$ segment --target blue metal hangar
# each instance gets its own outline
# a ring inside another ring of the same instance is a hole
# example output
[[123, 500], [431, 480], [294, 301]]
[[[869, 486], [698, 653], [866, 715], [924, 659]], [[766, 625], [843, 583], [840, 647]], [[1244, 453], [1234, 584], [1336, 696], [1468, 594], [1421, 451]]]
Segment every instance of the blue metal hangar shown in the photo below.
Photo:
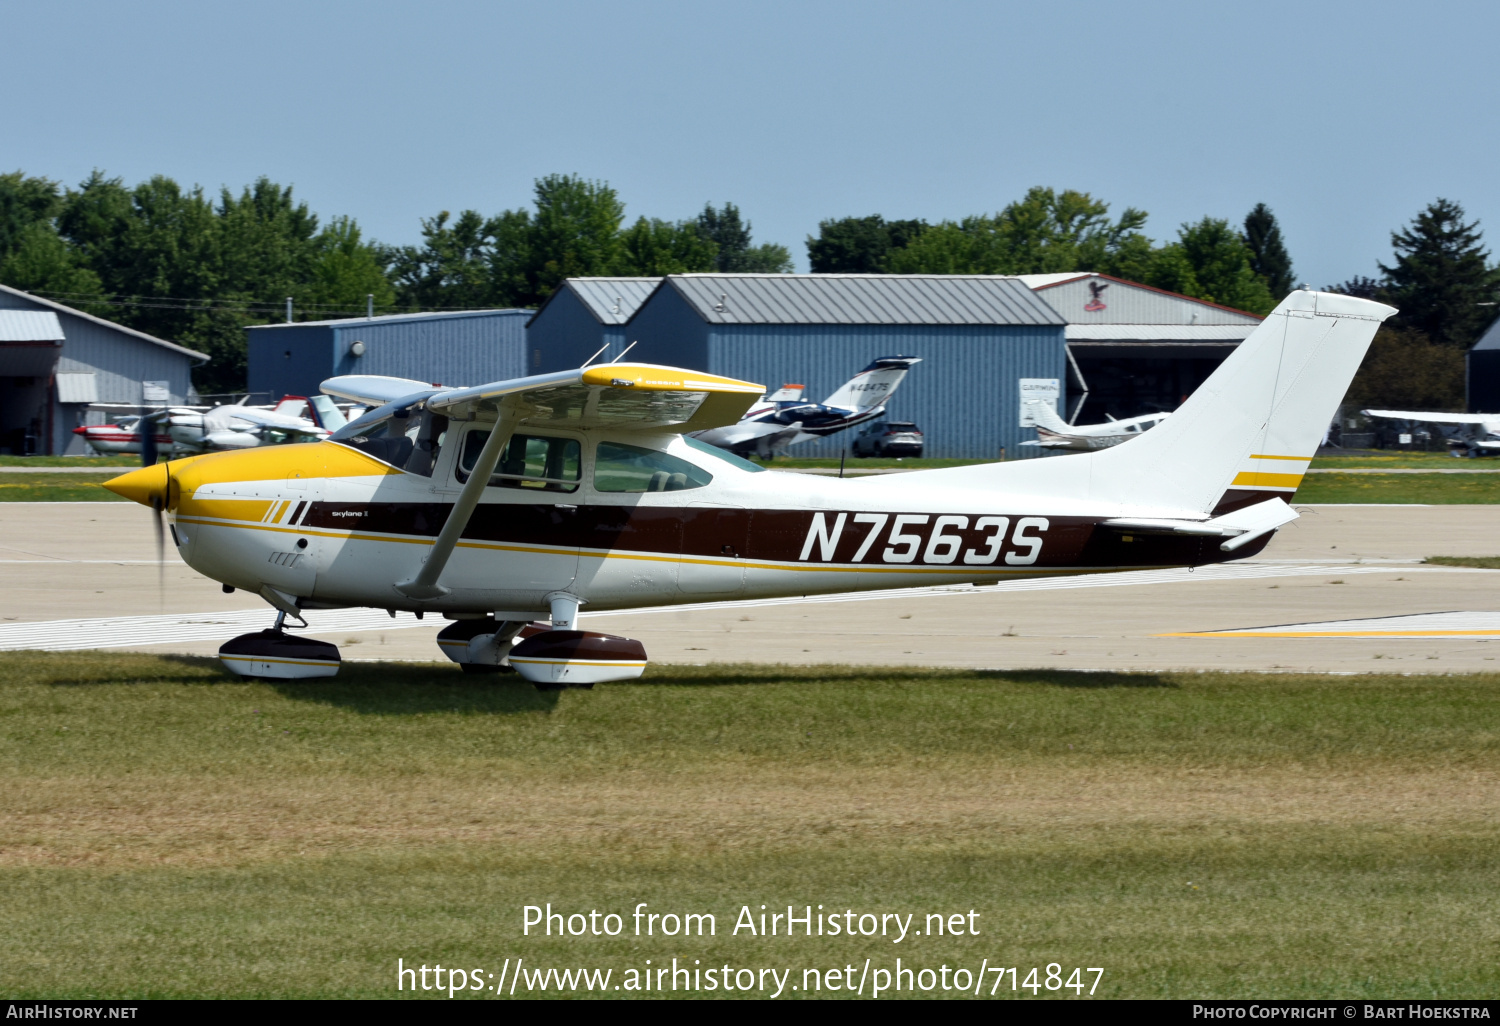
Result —
[[191, 382], [191, 369], [209, 360], [207, 355], [10, 287], [0, 285], [0, 455], [79, 455], [90, 451], [83, 439], [73, 434], [74, 427], [105, 421], [105, 413], [87, 407], [96, 402], [184, 404], [197, 401]]
[[662, 277], [598, 277], [566, 279], [548, 298], [527, 322], [528, 373], [547, 373], [577, 368], [597, 353], [600, 361], [617, 359], [626, 346], [626, 325], [662, 281]]
[[389, 375], [448, 385], [472, 385], [534, 373], [527, 367], [525, 323], [535, 312], [527, 309], [419, 313], [248, 327], [248, 388], [257, 398], [275, 400], [286, 394], [313, 396], [324, 379], [343, 374]]
[[[891, 403], [892, 418], [916, 421], [925, 433], [930, 456], [984, 458], [1031, 455], [1017, 444], [1035, 435], [1020, 424], [1020, 383], [1042, 379], [1060, 388], [1067, 366], [1064, 318], [1017, 279], [998, 276], [920, 275], [826, 275], [685, 274], [656, 279], [572, 279], [556, 292], [530, 323], [529, 342], [540, 371], [575, 366], [601, 345], [638, 341], [629, 359], [691, 368], [762, 383], [772, 390], [789, 381], [804, 385], [809, 400], [821, 401], [877, 357], [901, 354], [922, 357]], [[850, 440], [840, 435], [797, 446], [798, 456], [838, 455]], [[579, 331], [555, 365], [547, 351], [572, 330]], [[653, 286], [631, 312], [632, 296], [648, 283]]]

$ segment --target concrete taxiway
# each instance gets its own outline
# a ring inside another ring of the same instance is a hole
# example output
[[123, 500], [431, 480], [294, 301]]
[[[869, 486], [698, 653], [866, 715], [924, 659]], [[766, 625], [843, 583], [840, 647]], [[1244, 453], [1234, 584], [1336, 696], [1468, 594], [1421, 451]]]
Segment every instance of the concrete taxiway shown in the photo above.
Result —
[[[749, 601], [583, 616], [584, 627], [640, 638], [659, 663], [765, 662], [1155, 670], [1176, 669], [1451, 672], [1500, 669], [1500, 618], [1473, 615], [1500, 610], [1500, 571], [1421, 566], [1426, 555], [1500, 556], [1500, 506], [1305, 506], [1303, 517], [1285, 529], [1256, 559], [1196, 571], [1164, 571], [837, 597]], [[110, 648], [211, 655], [228, 636], [269, 624], [273, 614], [254, 595], [226, 594], [179, 562], [170, 548], [158, 565], [148, 512], [134, 506], [108, 503], [0, 503], [0, 648], [74, 648], [88, 639]], [[346, 659], [439, 659], [434, 637], [444, 622], [355, 610], [313, 616], [314, 635], [341, 644]], [[1451, 620], [1384, 620], [1451, 611], [1466, 614]]]

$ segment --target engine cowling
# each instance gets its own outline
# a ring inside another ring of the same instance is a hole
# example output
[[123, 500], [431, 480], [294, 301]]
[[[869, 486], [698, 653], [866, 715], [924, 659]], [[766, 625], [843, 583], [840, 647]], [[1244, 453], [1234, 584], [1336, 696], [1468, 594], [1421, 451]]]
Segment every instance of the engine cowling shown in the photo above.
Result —
[[642, 675], [647, 662], [645, 648], [639, 641], [600, 633], [571, 630], [552, 630], [536, 634], [516, 644], [509, 652], [509, 663], [526, 679], [542, 687], [591, 686], [596, 683], [636, 679]]

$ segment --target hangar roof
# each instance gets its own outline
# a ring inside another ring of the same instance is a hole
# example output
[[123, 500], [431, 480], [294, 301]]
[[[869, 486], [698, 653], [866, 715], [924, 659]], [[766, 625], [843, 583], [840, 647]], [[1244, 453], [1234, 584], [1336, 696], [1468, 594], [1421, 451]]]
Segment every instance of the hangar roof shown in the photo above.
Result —
[[362, 326], [405, 322], [482, 317], [497, 314], [532, 314], [530, 310], [512, 308], [496, 309], [423, 312], [383, 315], [372, 317], [359, 316], [317, 321], [299, 321], [247, 326], [248, 331], [257, 331], [292, 328], [329, 327], [357, 329]]
[[0, 342], [35, 342], [64, 340], [65, 336], [56, 313], [49, 311], [32, 311], [0, 309]]
[[1015, 277], [987, 275], [773, 274], [707, 274], [670, 275], [664, 280], [680, 294], [706, 322], [720, 324], [1064, 325], [1065, 319]]
[[1500, 319], [1496, 319], [1485, 331], [1471, 348], [1475, 350], [1485, 350], [1500, 349]]
[[608, 325], [623, 325], [630, 319], [663, 279], [659, 277], [587, 277], [566, 279], [561, 288], [569, 288], [600, 323]]
[[210, 359], [209, 355], [150, 335], [117, 323], [9, 286], [0, 285], [0, 291], [23, 299], [27, 302], [61, 313], [80, 318], [118, 332], [162, 347], [182, 355], [206, 362]]

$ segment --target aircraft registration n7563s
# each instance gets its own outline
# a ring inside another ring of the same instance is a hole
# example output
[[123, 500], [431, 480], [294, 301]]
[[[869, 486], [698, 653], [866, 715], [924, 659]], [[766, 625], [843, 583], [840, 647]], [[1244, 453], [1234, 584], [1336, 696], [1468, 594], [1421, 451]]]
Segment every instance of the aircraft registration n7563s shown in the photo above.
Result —
[[616, 608], [1205, 564], [1253, 555], [1296, 513], [1288, 505], [1388, 306], [1339, 294], [1292, 292], [1168, 421], [1127, 445], [1084, 454], [845, 480], [769, 471], [687, 436], [737, 421], [763, 386], [678, 368], [620, 363], [458, 389], [384, 377], [339, 377], [323, 383], [325, 393], [377, 406], [324, 441], [198, 456], [131, 471], [106, 486], [166, 514], [180, 555], [191, 567], [229, 587], [256, 592], [279, 611], [276, 627], [226, 643], [220, 657], [236, 672], [255, 676], [317, 676], [337, 672], [336, 647], [283, 632], [283, 621], [305, 609], [358, 606], [441, 614], [454, 622], [438, 636], [445, 654], [469, 671], [513, 668], [541, 686], [583, 685], [639, 676], [647, 657], [639, 642], [578, 629], [579, 610]]

